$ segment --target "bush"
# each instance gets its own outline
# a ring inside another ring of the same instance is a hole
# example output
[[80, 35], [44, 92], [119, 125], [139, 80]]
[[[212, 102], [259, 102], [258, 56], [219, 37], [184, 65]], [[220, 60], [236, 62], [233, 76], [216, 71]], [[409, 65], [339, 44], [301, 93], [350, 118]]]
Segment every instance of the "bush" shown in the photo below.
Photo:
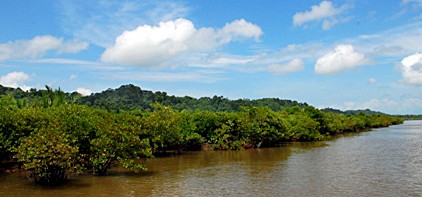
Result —
[[32, 179], [37, 183], [43, 185], [58, 185], [64, 183], [69, 178], [82, 172], [82, 168], [79, 164], [78, 159], [78, 147], [72, 145], [76, 140], [71, 139], [69, 135], [59, 130], [55, 127], [52, 126], [48, 128], [41, 128], [37, 131], [32, 133], [28, 137], [24, 137], [19, 147], [15, 149], [16, 154], [15, 157], [18, 161], [22, 163], [25, 170], [29, 171], [31, 180]]
[[202, 138], [199, 134], [195, 133], [195, 124], [191, 120], [187, 112], [178, 112], [169, 107], [162, 106], [158, 104], [153, 105], [154, 111], [147, 113], [145, 117], [143, 117], [142, 121], [142, 125], [147, 134], [150, 139], [150, 143], [154, 153], [161, 152], [165, 152], [168, 150], [173, 150], [179, 152], [183, 149], [188, 145], [193, 146], [198, 143], [202, 142]]
[[277, 113], [273, 111], [267, 107], [253, 107], [249, 108], [244, 108], [240, 114], [241, 124], [241, 129], [245, 138], [248, 139], [247, 141], [258, 147], [262, 145], [263, 146], [270, 146], [278, 143], [288, 138], [288, 123], [284, 118], [281, 113]]
[[140, 128], [140, 119], [141, 118], [123, 113], [121, 114], [117, 114], [113, 116], [110, 114], [103, 114], [102, 120], [104, 121], [97, 132], [95, 138], [90, 141], [91, 151], [89, 159], [93, 174], [102, 176], [106, 174], [114, 163], [117, 162], [125, 168], [133, 171], [146, 170], [146, 168], [138, 161], [143, 159], [152, 158], [152, 153], [148, 139], [139, 138], [144, 133]]
[[289, 121], [291, 125], [290, 130], [291, 139], [293, 140], [306, 141], [314, 141], [323, 140], [324, 136], [322, 135], [318, 129], [319, 127], [319, 123], [305, 114], [303, 113], [297, 113], [297, 114], [289, 116]]

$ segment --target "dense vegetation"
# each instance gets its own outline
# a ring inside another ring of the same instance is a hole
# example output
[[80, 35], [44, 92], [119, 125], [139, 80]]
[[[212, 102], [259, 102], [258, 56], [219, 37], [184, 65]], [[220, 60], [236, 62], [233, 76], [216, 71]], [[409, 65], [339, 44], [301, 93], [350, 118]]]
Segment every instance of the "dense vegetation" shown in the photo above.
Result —
[[165, 92], [154, 92], [146, 90], [143, 90], [139, 87], [129, 84], [131, 85], [124, 85], [116, 89], [109, 89], [100, 93], [96, 93], [89, 96], [82, 97], [81, 95], [75, 92], [71, 93], [65, 93], [57, 90], [56, 93], [60, 92], [60, 95], [54, 95], [53, 91], [50, 87], [46, 86], [46, 90], [40, 90], [32, 89], [27, 92], [25, 92], [19, 89], [8, 88], [0, 86], [0, 95], [10, 93], [14, 95], [15, 99], [21, 99], [25, 98], [29, 101], [38, 103], [42, 103], [46, 99], [54, 100], [55, 96], [59, 96], [68, 102], [87, 105], [88, 106], [103, 109], [114, 112], [138, 110], [147, 111], [151, 111], [153, 104], [158, 103], [164, 106], [169, 106], [173, 109], [180, 111], [183, 110], [187, 110], [191, 112], [197, 110], [202, 110], [224, 112], [240, 111], [241, 107], [264, 106], [268, 107], [274, 111], [279, 111], [285, 107], [300, 106], [307, 106], [307, 103], [298, 103], [297, 101], [285, 100], [274, 98], [266, 98], [254, 100], [244, 99], [230, 100], [221, 96], [207, 97], [203, 97], [198, 99], [187, 96], [183, 97], [170, 96]]
[[[239, 150], [247, 148], [276, 146], [281, 143], [289, 141], [312, 141], [323, 140], [329, 136], [347, 132], [354, 132], [401, 123], [402, 119], [384, 114], [363, 114], [347, 115], [322, 111], [310, 106], [292, 101], [286, 101], [274, 99], [264, 99], [252, 101], [244, 100], [232, 101], [218, 97], [219, 103], [205, 99], [186, 99], [164, 96], [159, 99], [154, 93], [154, 99], [147, 99], [139, 95], [145, 91], [126, 92], [127, 98], [105, 96], [105, 98], [115, 98], [115, 100], [95, 99], [96, 95], [89, 97], [82, 97], [76, 93], [67, 93], [47, 87], [47, 90], [25, 92], [10, 88], [0, 99], [0, 167], [4, 170], [16, 166], [27, 172], [30, 178], [38, 183], [47, 185], [60, 184], [72, 177], [82, 173], [90, 173], [96, 175], [105, 175], [113, 165], [120, 165], [132, 171], [144, 170], [143, 160], [171, 151], [176, 152], [205, 149], [220, 150]], [[117, 104], [123, 100], [127, 102], [132, 100], [124, 110], [119, 110], [125, 103]], [[124, 90], [137, 87], [130, 86], [122, 86]], [[108, 109], [106, 105], [113, 103], [117, 105]], [[197, 108], [189, 107], [188, 100]], [[136, 107], [141, 102], [148, 106]], [[107, 90], [111, 94], [120, 90]], [[96, 107], [78, 104], [82, 102]], [[202, 100], [206, 104], [199, 104]], [[170, 102], [168, 107], [165, 102]]]
[[398, 117], [403, 118], [405, 120], [422, 120], [422, 114], [418, 114], [420, 115], [398, 115]]
[[324, 108], [326, 109], [322, 109], [322, 111], [327, 112], [340, 114], [347, 115], [351, 115], [364, 114], [368, 115], [377, 114], [384, 114], [384, 113], [376, 111], [373, 111], [369, 109], [360, 110], [362, 109], [354, 110], [350, 110], [342, 111], [337, 109], [329, 108]]

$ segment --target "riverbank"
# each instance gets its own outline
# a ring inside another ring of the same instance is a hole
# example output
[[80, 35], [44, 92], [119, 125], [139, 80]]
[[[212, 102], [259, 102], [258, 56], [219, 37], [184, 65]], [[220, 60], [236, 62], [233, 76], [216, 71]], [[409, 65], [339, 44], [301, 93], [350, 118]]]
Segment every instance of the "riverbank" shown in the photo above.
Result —
[[54, 196], [155, 196], [307, 196], [311, 195], [320, 196], [418, 196], [422, 195], [422, 186], [419, 180], [422, 159], [420, 141], [422, 137], [422, 121], [406, 121], [404, 124], [382, 128], [375, 129], [369, 132], [356, 133], [321, 142], [299, 142], [285, 143], [282, 147], [270, 148], [250, 149], [243, 151], [207, 151], [185, 152], [179, 156], [160, 158], [154, 158], [147, 161], [148, 171], [136, 174], [126, 171], [122, 168], [113, 168], [108, 176], [81, 176], [65, 185], [57, 187], [41, 187], [30, 183], [23, 177], [13, 175], [0, 177], [0, 196], [4, 197], [15, 196], [41, 196], [45, 197]]
[[187, 111], [178, 111], [155, 103], [153, 111], [144, 112], [138, 111], [123, 112], [115, 113], [82, 105], [64, 104], [44, 108], [38, 107], [19, 107], [11, 96], [3, 96], [0, 100], [0, 117], [2, 121], [0, 127], [0, 152], [1, 163], [14, 162], [24, 171], [28, 172], [32, 180], [42, 185], [59, 184], [67, 179], [74, 177], [80, 174], [91, 174], [99, 176], [107, 175], [112, 165], [120, 165], [131, 171], [137, 172], [145, 170], [149, 167], [138, 161], [147, 160], [157, 155], [172, 151], [198, 150], [205, 145], [209, 150], [241, 150], [246, 148], [263, 147], [272, 147], [283, 142], [294, 141], [319, 141], [331, 136], [348, 132], [357, 132], [365, 129], [383, 127], [401, 123], [403, 119], [383, 114], [370, 114], [346, 115], [324, 112], [311, 106], [301, 107], [297, 106], [286, 108], [281, 111], [273, 111], [266, 107], [246, 107], [237, 112]]

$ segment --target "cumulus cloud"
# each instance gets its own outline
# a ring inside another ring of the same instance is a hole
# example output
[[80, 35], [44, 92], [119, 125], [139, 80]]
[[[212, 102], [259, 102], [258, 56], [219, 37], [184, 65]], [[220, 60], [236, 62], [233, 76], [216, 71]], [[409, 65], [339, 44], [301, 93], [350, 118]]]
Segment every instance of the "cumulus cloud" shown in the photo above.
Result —
[[271, 72], [277, 75], [279, 75], [287, 73], [300, 71], [304, 69], [304, 63], [301, 59], [297, 58], [296, 58], [285, 64], [274, 64], [270, 65], [267, 69]]
[[241, 20], [236, 20], [232, 22], [225, 25], [222, 29], [217, 31], [217, 39], [219, 38], [224, 41], [221, 43], [224, 44], [230, 42], [234, 40], [245, 38], [254, 38], [258, 42], [259, 38], [263, 33], [260, 27], [247, 21], [243, 19], [239, 19]]
[[16, 71], [7, 74], [3, 76], [0, 76], [0, 84], [3, 86], [7, 87], [18, 88], [18, 87], [25, 91], [29, 90], [31, 87], [25, 85], [26, 81], [30, 81], [30, 76], [23, 72], [16, 72]]
[[79, 39], [88, 41], [93, 44], [106, 48], [112, 45], [116, 37], [121, 34], [124, 30], [133, 29], [139, 26], [139, 24], [156, 24], [161, 21], [166, 21], [187, 16], [191, 10], [186, 3], [178, 0], [161, 0], [163, 1], [149, 0], [135, 1], [107, 0], [95, 1], [96, 3], [85, 1], [56, 0], [55, 3], [60, 15], [59, 22], [63, 30], [67, 33]]
[[176, 55], [181, 52], [186, 51], [189, 47], [187, 41], [196, 31], [192, 22], [185, 19], [178, 19], [174, 21], [162, 22], [157, 26], [143, 25], [132, 31], [126, 31], [117, 38], [114, 46], [107, 48], [105, 52], [102, 55], [101, 59], [106, 62], [134, 65], [148, 65], [157, 63]]
[[410, 85], [415, 85], [419, 86], [422, 85], [422, 54], [420, 53], [416, 53], [414, 54], [406, 57], [401, 61], [402, 67], [402, 75], [405, 83], [409, 84]]
[[318, 59], [315, 66], [315, 72], [319, 74], [330, 74], [339, 72], [347, 70], [353, 68], [357, 66], [363, 65], [368, 62], [364, 54], [359, 53], [355, 51], [352, 45], [337, 45], [334, 50], [327, 53]]
[[340, 17], [338, 16], [345, 11], [350, 7], [348, 5], [344, 5], [338, 8], [333, 5], [332, 2], [328, 1], [323, 1], [318, 5], [314, 5], [312, 6], [310, 11], [298, 12], [293, 16], [293, 25], [296, 26], [301, 26], [307, 23], [317, 21], [322, 21], [322, 28], [325, 30], [329, 29], [337, 23], [347, 21], [347, 18]]
[[50, 51], [55, 50], [59, 53], [75, 53], [85, 49], [88, 47], [88, 43], [76, 41], [75, 40], [69, 41], [64, 41], [63, 38], [58, 38], [48, 35], [44, 35], [42, 36], [37, 36], [30, 40], [20, 40], [12, 42], [4, 43], [0, 44], [0, 61], [11, 59], [30, 58], [37, 58], [42, 56], [46, 53]]
[[83, 88], [77, 88], [75, 91], [79, 93], [83, 96], [87, 96], [92, 94], [92, 90], [87, 89]]
[[222, 29], [206, 28], [196, 29], [193, 23], [186, 19], [180, 18], [172, 21], [162, 22], [157, 26], [143, 25], [131, 31], [126, 31], [117, 37], [114, 45], [107, 48], [100, 59], [105, 62], [146, 67], [156, 66], [172, 58], [187, 52], [200, 52], [214, 50], [218, 47], [240, 39], [253, 39], [258, 40], [262, 34], [262, 30], [256, 25], [246, 21], [244, 19], [236, 20], [227, 24]]

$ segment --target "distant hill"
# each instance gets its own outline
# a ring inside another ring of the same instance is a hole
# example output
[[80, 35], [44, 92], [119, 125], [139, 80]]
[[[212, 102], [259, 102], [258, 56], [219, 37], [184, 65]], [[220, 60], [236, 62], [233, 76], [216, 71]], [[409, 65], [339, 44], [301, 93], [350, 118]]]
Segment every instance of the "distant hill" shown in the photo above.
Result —
[[89, 106], [102, 108], [113, 111], [118, 110], [133, 110], [137, 109], [146, 110], [150, 110], [153, 103], [157, 102], [162, 105], [169, 106], [177, 110], [187, 110], [191, 111], [198, 110], [223, 111], [240, 111], [242, 106], [266, 106], [275, 111], [278, 111], [286, 107], [297, 106], [302, 107], [308, 105], [305, 103], [300, 103], [296, 101], [273, 98], [266, 98], [253, 100], [243, 99], [231, 100], [222, 96], [204, 97], [199, 98], [199, 99], [187, 96], [182, 97], [172, 96], [169, 95], [165, 92], [153, 92], [148, 90], [144, 90], [134, 85], [130, 84], [128, 85], [124, 85], [116, 89], [109, 89], [105, 91], [80, 98], [77, 103], [88, 105]]
[[10, 88], [6, 87], [0, 85], [0, 95], [3, 95], [8, 93], [11, 92], [15, 91], [15, 89], [14, 88]]
[[[18, 88], [12, 88], [0, 86], [0, 95], [11, 94], [17, 99], [38, 100], [38, 103], [44, 103], [45, 97], [49, 97], [52, 102], [58, 94], [68, 102], [82, 104], [111, 111], [130, 110], [142, 110], [147, 111], [152, 109], [151, 105], [157, 102], [165, 106], [170, 106], [176, 110], [184, 110], [193, 111], [198, 110], [221, 111], [240, 111], [242, 106], [246, 107], [257, 106], [266, 106], [275, 111], [279, 111], [285, 108], [295, 106], [301, 107], [308, 106], [308, 104], [286, 99], [272, 98], [265, 98], [252, 100], [248, 99], [243, 99], [231, 100], [222, 96], [204, 97], [199, 98], [199, 99], [187, 96], [180, 97], [172, 95], [168, 95], [166, 92], [143, 90], [139, 87], [131, 84], [127, 84], [115, 89], [108, 89], [102, 92], [83, 97], [78, 92], [69, 93], [65, 93], [60, 90], [53, 90], [46, 85], [46, 90], [41, 90], [31, 89], [28, 91], [24, 91]], [[326, 108], [321, 111], [348, 115], [352, 115], [362, 113], [367, 115], [376, 114], [384, 114], [381, 112], [373, 111], [369, 109], [361, 110], [351, 110], [343, 111], [336, 109]]]
[[352, 115], [361, 114], [361, 113], [366, 115], [379, 114], [386, 114], [378, 111], [373, 111], [369, 109], [351, 110], [342, 111], [338, 109], [328, 108], [324, 108], [326, 109], [322, 109], [322, 111], [327, 112], [336, 113], [346, 115]]
[[422, 120], [422, 114], [418, 114], [420, 115], [395, 115], [398, 117], [402, 118], [406, 120]]

